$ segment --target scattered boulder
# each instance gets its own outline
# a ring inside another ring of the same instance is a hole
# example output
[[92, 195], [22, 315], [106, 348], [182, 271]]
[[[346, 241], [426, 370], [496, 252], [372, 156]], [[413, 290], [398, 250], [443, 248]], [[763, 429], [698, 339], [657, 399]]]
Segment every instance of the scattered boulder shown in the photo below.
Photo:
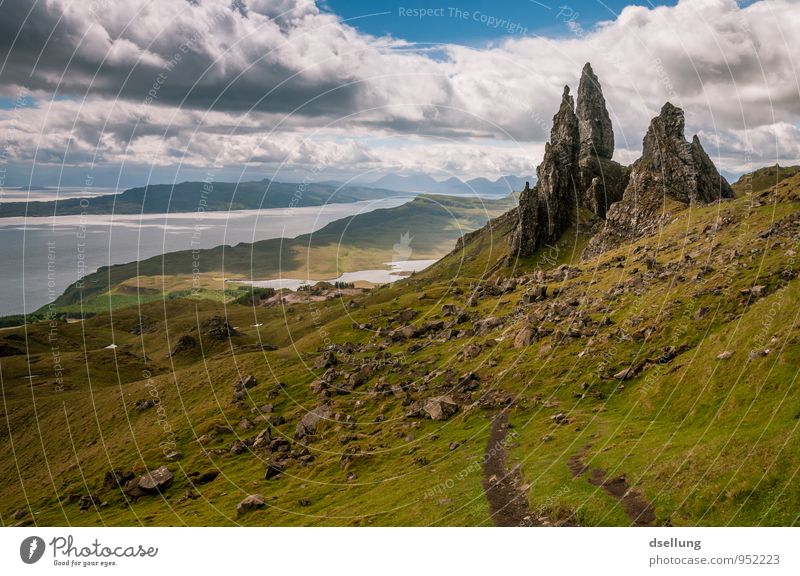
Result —
[[152, 399], [141, 399], [136, 401], [135, 406], [135, 410], [139, 412], [145, 411], [151, 408], [155, 405], [155, 401]]
[[254, 510], [262, 508], [266, 505], [264, 497], [260, 493], [246, 496], [236, 507], [237, 516], [241, 516]]
[[427, 416], [436, 421], [447, 420], [458, 411], [458, 405], [451, 396], [446, 395], [428, 399], [423, 406], [423, 410]]
[[264, 450], [268, 449], [271, 441], [272, 440], [270, 428], [266, 428], [253, 438], [252, 447], [255, 450]]
[[169, 356], [175, 356], [180, 353], [197, 348], [197, 341], [193, 336], [189, 335], [182, 335], [179, 339], [175, 345], [170, 352]]
[[135, 478], [134, 472], [113, 469], [105, 474], [103, 485], [105, 489], [111, 489], [124, 488], [129, 481]]
[[487, 317], [474, 323], [475, 329], [475, 333], [480, 334], [485, 333], [498, 326], [502, 325], [503, 321], [499, 318], [492, 316]]
[[205, 334], [217, 340], [224, 341], [233, 337], [241, 334], [228, 323], [227, 319], [221, 316], [214, 316], [202, 323], [201, 326]]
[[726, 360], [732, 357], [733, 355], [733, 351], [729, 350], [725, 350], [715, 357], [719, 360]]
[[316, 434], [320, 422], [331, 417], [331, 408], [327, 405], [322, 405], [306, 413], [297, 425], [295, 431], [295, 438], [299, 440]]
[[232, 402], [235, 403], [245, 400], [247, 398], [248, 394], [247, 390], [257, 386], [257, 379], [252, 375], [248, 375], [240, 378], [233, 386]]
[[176, 450], [173, 450], [165, 455], [165, 459], [169, 462], [174, 462], [179, 460], [183, 457], [182, 453]]
[[613, 375], [613, 378], [617, 380], [629, 380], [635, 376], [635, 370], [632, 368], [626, 368]]
[[529, 327], [524, 327], [519, 331], [515, 337], [514, 342], [514, 347], [518, 349], [526, 347], [532, 344], [535, 340], [535, 330]]
[[467, 345], [463, 350], [463, 354], [465, 359], [469, 359], [477, 357], [481, 353], [482, 349], [481, 345], [474, 343]]
[[275, 463], [269, 463], [266, 470], [264, 478], [265, 480], [269, 480], [275, 478], [283, 473], [283, 467]]
[[570, 420], [565, 413], [561, 412], [549, 417], [555, 424], [560, 425], [568, 424]]
[[397, 320], [401, 322], [409, 322], [415, 318], [418, 314], [417, 310], [411, 309], [406, 309], [402, 311], [397, 315]]
[[443, 316], [447, 316], [456, 315], [457, 313], [457, 307], [453, 304], [444, 304], [441, 308], [441, 312]]
[[330, 368], [338, 364], [338, 360], [335, 354], [331, 351], [326, 351], [317, 358], [312, 366], [316, 369], [321, 369]]
[[211, 469], [201, 473], [193, 473], [191, 480], [192, 485], [197, 486], [206, 484], [211, 482], [216, 479], [220, 475], [220, 471], [216, 469]]
[[468, 392], [472, 391], [477, 390], [480, 385], [481, 379], [477, 373], [471, 371], [461, 375], [458, 381], [457, 390], [464, 392]]
[[242, 387], [246, 389], [251, 389], [257, 385], [257, 379], [252, 375], [248, 375], [241, 378], [238, 383], [238, 386]]
[[174, 477], [171, 471], [166, 466], [162, 466], [142, 476], [138, 480], [138, 488], [148, 494], [160, 493], [172, 484]]
[[247, 451], [247, 446], [242, 440], [236, 439], [231, 444], [229, 448], [229, 452], [233, 455], [238, 455], [242, 454]]
[[528, 290], [523, 294], [522, 299], [523, 304], [529, 304], [547, 299], [547, 285], [541, 285], [532, 288]]
[[86, 511], [93, 507], [97, 507], [101, 504], [101, 500], [92, 494], [88, 494], [80, 497], [78, 504], [80, 511]]

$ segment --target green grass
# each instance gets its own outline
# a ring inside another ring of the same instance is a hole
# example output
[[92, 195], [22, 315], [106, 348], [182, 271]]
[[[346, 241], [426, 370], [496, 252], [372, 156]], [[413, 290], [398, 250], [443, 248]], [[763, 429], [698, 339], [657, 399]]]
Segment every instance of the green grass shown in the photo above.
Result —
[[[792, 176], [767, 191], [723, 203], [686, 209], [656, 237], [648, 237], [585, 262], [579, 259], [587, 238], [574, 229], [556, 246], [521, 262], [509, 261], [507, 239], [514, 217], [499, 218], [425, 272], [349, 300], [257, 308], [206, 299], [175, 298], [101, 313], [83, 322], [56, 325], [67, 390], [54, 389], [48, 323], [0, 331], [0, 342], [29, 348], [26, 354], [0, 358], [6, 426], [0, 427], [1, 520], [8, 525], [16, 508], [30, 509], [38, 525], [115, 525], [488, 525], [489, 513], [481, 482], [481, 460], [496, 407], [461, 411], [445, 423], [406, 418], [400, 399], [375, 392], [378, 381], [411, 384], [414, 401], [439, 393], [469, 370], [482, 377], [473, 401], [499, 394], [515, 398], [509, 417], [516, 435], [508, 441], [508, 463], [519, 464], [532, 511], [554, 519], [572, 518], [582, 525], [628, 525], [619, 503], [582, 476], [572, 478], [566, 462], [585, 449], [584, 462], [612, 477], [622, 475], [654, 505], [658, 525], [797, 525], [798, 519], [800, 452], [800, 392], [796, 384], [800, 355], [800, 281], [797, 277], [798, 227], [791, 223], [800, 209], [800, 176]], [[353, 417], [355, 425], [327, 421], [308, 447], [317, 459], [306, 467], [294, 461], [281, 478], [262, 480], [266, 464], [253, 455], [232, 456], [225, 449], [232, 435], [201, 446], [195, 440], [219, 424], [253, 417], [229, 403], [238, 374], [254, 374], [260, 382], [252, 391], [252, 406], [269, 402], [286, 421], [275, 432], [291, 438], [298, 420], [318, 401], [309, 386], [323, 371], [311, 367], [321, 348], [330, 342], [365, 346], [343, 361], [347, 370], [386, 352], [402, 364], [381, 368], [356, 393], [331, 397], [333, 412]], [[505, 324], [472, 339], [489, 347], [468, 360], [460, 354], [467, 340], [426, 341], [423, 349], [411, 353], [408, 342], [387, 342], [353, 326], [361, 322], [393, 329], [390, 317], [409, 307], [419, 312], [414, 325], [439, 317], [443, 303], [464, 307], [474, 285], [508, 277], [531, 278], [541, 269], [550, 294], [558, 287], [562, 293], [541, 303], [521, 304], [526, 285], [504, 295], [482, 297], [470, 311], [475, 321], [492, 315], [505, 318]], [[177, 475], [165, 498], [146, 497], [126, 508], [119, 495], [102, 488], [103, 475], [112, 467], [140, 471], [165, 464], [159, 443], [170, 438], [153, 409], [138, 414], [131, 405], [148, 394], [144, 354], [182, 460], [168, 465]], [[203, 350], [166, 356], [180, 337], [214, 314], [223, 314], [243, 333], [226, 343], [203, 338]], [[194, 492], [199, 497], [180, 501], [188, 488], [186, 472], [220, 468], [220, 478]], [[514, 334], [527, 322], [553, 331], [525, 349], [513, 348]], [[235, 506], [248, 493], [263, 493], [269, 506], [237, 520]], [[97, 493], [108, 505], [82, 514], [67, 495]], [[642, 368], [631, 380], [619, 381], [610, 376], [632, 365]], [[155, 327], [139, 336], [129, 332], [142, 316]], [[584, 320], [591, 326], [586, 338], [568, 336]], [[750, 299], [740, 291], [763, 284], [766, 293]], [[357, 447], [361, 455], [342, 467], [341, 454]], [[553, 273], [563, 263], [574, 268], [566, 281]], [[565, 411], [570, 424], [554, 425], [550, 416]], [[656, 363], [669, 346], [679, 350], [671, 359]], [[655, 259], [658, 270], [646, 278], [649, 257]], [[279, 381], [284, 391], [271, 398], [267, 392]], [[766, 348], [771, 352], [750, 358], [750, 350]], [[723, 350], [734, 351], [728, 360], [716, 360]], [[259, 343], [275, 345], [277, 351], [260, 350]], [[25, 377], [37, 373], [32, 389]], [[549, 306], [566, 309], [560, 317]], [[114, 339], [117, 350], [104, 349]]]

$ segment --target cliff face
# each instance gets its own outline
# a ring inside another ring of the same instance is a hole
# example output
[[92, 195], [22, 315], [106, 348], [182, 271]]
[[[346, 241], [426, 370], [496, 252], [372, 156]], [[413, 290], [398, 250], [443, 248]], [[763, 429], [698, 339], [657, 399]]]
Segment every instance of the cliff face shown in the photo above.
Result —
[[733, 196], [733, 191], [705, 152], [696, 136], [689, 143], [684, 136], [684, 113], [668, 102], [652, 121], [643, 142], [643, 156], [629, 168], [612, 161], [614, 149], [614, 132], [599, 81], [588, 62], [583, 68], [578, 90], [576, 106], [566, 86], [558, 113], [554, 116], [550, 139], [541, 163], [537, 168], [538, 181], [533, 190], [527, 186], [520, 197], [517, 226], [511, 237], [512, 252], [520, 256], [529, 256], [542, 246], [551, 245], [575, 222], [580, 207], [607, 221], [604, 227], [587, 246], [586, 255], [591, 256], [627, 241], [656, 231], [666, 216], [663, 209], [666, 198], [685, 204], [700, 202], [706, 203]]
[[643, 154], [631, 167], [629, 181], [625, 189], [622, 200], [610, 207], [604, 228], [592, 239], [587, 247], [584, 257], [595, 255], [626, 242], [655, 232], [671, 214], [665, 208], [667, 199], [684, 204], [713, 202], [721, 198], [733, 198], [733, 191], [725, 179], [721, 176], [695, 136], [690, 144], [684, 137], [684, 112], [670, 103], [666, 103], [657, 117], [653, 118], [643, 141]]

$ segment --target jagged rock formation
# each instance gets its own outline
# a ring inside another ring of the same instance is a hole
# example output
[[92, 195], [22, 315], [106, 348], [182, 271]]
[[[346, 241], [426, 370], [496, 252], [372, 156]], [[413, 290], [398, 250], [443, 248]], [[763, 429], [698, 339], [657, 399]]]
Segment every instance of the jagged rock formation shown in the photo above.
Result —
[[622, 243], [656, 231], [668, 216], [665, 199], [684, 204], [698, 202], [708, 203], [721, 198], [732, 198], [735, 194], [703, 149], [696, 135], [690, 143], [684, 137], [684, 115], [682, 110], [669, 103], [665, 104], [659, 116], [653, 119], [644, 140], [642, 157], [629, 168], [611, 160], [614, 150], [614, 132], [599, 81], [588, 62], [582, 70], [576, 105], [566, 85], [559, 110], [553, 119], [550, 142], [546, 144], [544, 157], [537, 169], [538, 182], [532, 190], [527, 184], [520, 197], [517, 226], [511, 236], [512, 254], [529, 257], [541, 247], [554, 244], [582, 213], [591, 221], [606, 220], [605, 226], [589, 243], [583, 257], [590, 257]]
[[621, 244], [655, 232], [670, 216], [670, 201], [684, 204], [713, 202], [721, 198], [733, 198], [734, 193], [727, 181], [721, 176], [695, 136], [690, 144], [684, 137], [684, 112], [668, 102], [663, 106], [659, 115], [652, 120], [643, 142], [643, 155], [631, 166], [629, 182], [625, 189], [622, 200], [611, 207], [608, 213], [605, 226], [590, 242], [584, 254], [585, 259]]
[[560, 108], [553, 120], [550, 142], [546, 145], [544, 157], [537, 169], [537, 183], [534, 189], [526, 188], [521, 195], [519, 205], [519, 223], [512, 237], [512, 251], [523, 256], [532, 255], [539, 247], [554, 243], [573, 222], [578, 207], [582, 207], [603, 218], [610, 203], [619, 200], [627, 182], [627, 169], [611, 160], [614, 149], [613, 129], [599, 82], [588, 62], [583, 69], [578, 91], [577, 109], [567, 86], [565, 87]]
[[569, 87], [565, 86], [559, 110], [553, 119], [550, 142], [546, 144], [543, 161], [537, 168], [537, 184], [532, 190], [527, 184], [519, 199], [519, 221], [512, 238], [512, 250], [521, 255], [530, 255], [540, 246], [554, 243], [569, 225], [576, 200], [578, 181], [578, 163], [579, 141], [578, 119], [574, 111], [574, 101], [569, 92]]
[[605, 217], [607, 209], [612, 203], [620, 200], [627, 183], [627, 168], [611, 160], [614, 150], [614, 138], [613, 129], [599, 81], [592, 68], [588, 62], [583, 68], [578, 90], [576, 115], [578, 119], [580, 144], [579, 157], [580, 189], [584, 191], [579, 203], [601, 218]]

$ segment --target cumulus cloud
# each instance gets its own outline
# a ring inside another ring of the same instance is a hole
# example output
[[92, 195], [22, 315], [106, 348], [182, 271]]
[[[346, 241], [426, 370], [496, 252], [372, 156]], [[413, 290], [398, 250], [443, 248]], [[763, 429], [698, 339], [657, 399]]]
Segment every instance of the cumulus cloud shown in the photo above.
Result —
[[667, 99], [687, 110], [687, 131], [700, 134], [710, 155], [731, 173], [749, 169], [749, 157], [758, 163], [800, 161], [800, 85], [793, 57], [800, 52], [800, 12], [790, 0], [763, 0], [742, 8], [733, 0], [681, 0], [676, 6], [651, 8], [628, 6], [616, 18], [585, 31], [554, 10], [554, 28], [564, 28], [558, 37], [515, 37], [485, 48], [442, 45], [436, 56], [400, 39], [366, 36], [309, 0], [220, 0], [42, 1], [6, 0], [0, 9], [0, 48], [9, 55], [0, 69], [0, 93], [12, 98], [23, 89], [39, 102], [36, 108], [0, 110], [0, 133], [5, 135], [8, 162], [160, 164], [181, 163], [194, 166], [246, 164], [320, 166], [357, 170], [394, 169], [449, 172], [467, 177], [531, 172], [539, 160], [564, 83], [575, 89], [582, 64], [590, 60], [602, 83], [616, 131], [617, 158], [628, 163], [638, 156], [646, 125]]

